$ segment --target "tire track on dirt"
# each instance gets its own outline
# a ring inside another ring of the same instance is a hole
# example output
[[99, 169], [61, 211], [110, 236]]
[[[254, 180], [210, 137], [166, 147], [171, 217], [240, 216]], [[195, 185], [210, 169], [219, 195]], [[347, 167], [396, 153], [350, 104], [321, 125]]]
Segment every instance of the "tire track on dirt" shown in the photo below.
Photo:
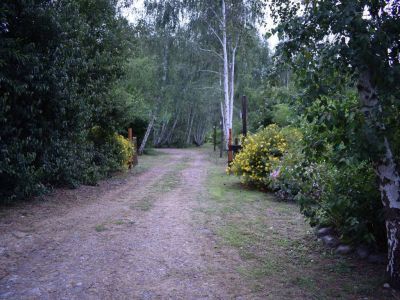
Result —
[[[175, 164], [181, 160], [181, 154], [167, 151], [169, 161], [164, 165], [158, 165], [141, 174], [134, 176], [129, 176], [122, 185], [115, 185], [112, 179], [101, 183], [99, 187], [84, 187], [71, 191], [60, 190], [48, 198], [59, 198], [67, 193], [73, 200], [73, 206], [59, 201], [58, 205], [51, 202], [46, 202], [22, 205], [23, 207], [8, 211], [9, 215], [0, 221], [0, 248], [1, 252], [0, 259], [1, 270], [0, 275], [0, 298], [6, 298], [12, 297], [16, 298], [45, 297], [51, 297], [51, 291], [59, 289], [59, 284], [69, 285], [66, 280], [60, 279], [62, 271], [70, 258], [75, 263], [78, 269], [86, 255], [79, 256], [80, 249], [86, 249], [86, 253], [90, 256], [90, 248], [96, 247], [95, 226], [117, 215], [133, 213], [124, 204], [138, 201], [148, 193], [148, 189], [163, 177]], [[34, 280], [31, 276], [40, 277], [37, 286], [41, 286], [43, 282], [59, 282], [51, 285], [43, 292], [41, 288], [35, 287]], [[30, 211], [29, 216], [24, 216], [21, 211]], [[18, 290], [22, 293], [14, 293]]]
[[[199, 198], [207, 194], [204, 186], [207, 173], [207, 161], [204, 153], [196, 150], [179, 150], [170, 149], [162, 151], [167, 154], [168, 164], [161, 160], [155, 167], [140, 175], [130, 177], [124, 187], [104, 186], [92, 192], [98, 198], [85, 205], [71, 208], [64, 214], [57, 213], [46, 220], [38, 220], [39, 213], [30, 217], [28, 222], [21, 221], [1, 226], [1, 232], [30, 223], [36, 231], [31, 238], [22, 237], [20, 247], [13, 237], [1, 241], [1, 245], [14, 242], [16, 255], [6, 257], [1, 261], [7, 263], [8, 273], [0, 282], [0, 298], [19, 299], [231, 299], [250, 292], [236, 271], [236, 267], [240, 259], [236, 252], [229, 249], [221, 249], [214, 240], [213, 235], [202, 223], [194, 220], [195, 211], [199, 208]], [[135, 206], [139, 201], [151, 201], [151, 206]]]

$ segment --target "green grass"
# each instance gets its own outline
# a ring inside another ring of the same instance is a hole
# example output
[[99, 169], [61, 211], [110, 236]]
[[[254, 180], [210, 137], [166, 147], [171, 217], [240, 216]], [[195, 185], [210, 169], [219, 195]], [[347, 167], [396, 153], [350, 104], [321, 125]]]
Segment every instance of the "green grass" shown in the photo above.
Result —
[[140, 210], [144, 212], [149, 211], [153, 208], [155, 203], [160, 196], [164, 194], [172, 191], [178, 187], [181, 183], [181, 173], [187, 166], [189, 160], [188, 156], [178, 163], [174, 165], [172, 170], [163, 175], [161, 179], [153, 184], [149, 187], [148, 194], [144, 196], [141, 199], [130, 205], [130, 208], [134, 210]]
[[107, 229], [105, 225], [106, 224], [100, 224], [95, 227], [96, 232], [102, 232], [107, 230]]
[[242, 186], [239, 179], [225, 174], [225, 159], [220, 160], [213, 154], [211, 149], [206, 149], [208, 166], [207, 193], [199, 198], [201, 208], [197, 211], [202, 214], [211, 230], [217, 234], [218, 242], [222, 245], [236, 248], [243, 262], [237, 266], [239, 272], [251, 285], [255, 293], [266, 293], [269, 299], [285, 299], [299, 296], [305, 299], [329, 299], [338, 297], [342, 299], [356, 299], [366, 297], [374, 299], [388, 299], [392, 298], [381, 287], [384, 272], [383, 268], [357, 261], [349, 257], [336, 256], [331, 250], [323, 247], [316, 239], [311, 228], [307, 225], [302, 217], [296, 204], [277, 201], [273, 195]]
[[247, 234], [243, 230], [243, 228], [238, 225], [232, 224], [222, 227], [218, 230], [217, 229], [217, 234], [222, 237], [224, 241], [228, 243], [230, 245], [235, 247], [242, 248], [249, 244], [251, 241], [251, 234]]
[[143, 155], [139, 156], [138, 157], [138, 164], [129, 171], [130, 174], [135, 175], [140, 174], [144, 172], [153, 167], [163, 164], [168, 154], [154, 149], [147, 149], [149, 150], [145, 151]]
[[150, 148], [145, 148], [143, 152], [143, 155], [150, 156], [155, 156], [168, 155], [164, 153], [161, 153], [163, 152], [156, 150], [158, 149]]
[[175, 164], [173, 170], [170, 171], [163, 176], [159, 182], [157, 182], [151, 186], [151, 190], [157, 193], [165, 193], [169, 192], [173, 190], [179, 186], [181, 182], [181, 172], [187, 167], [187, 163], [190, 159], [186, 157], [182, 161], [177, 164]]
[[146, 196], [144, 197], [130, 206], [130, 208], [134, 210], [149, 211], [154, 205], [155, 199], [150, 196]]

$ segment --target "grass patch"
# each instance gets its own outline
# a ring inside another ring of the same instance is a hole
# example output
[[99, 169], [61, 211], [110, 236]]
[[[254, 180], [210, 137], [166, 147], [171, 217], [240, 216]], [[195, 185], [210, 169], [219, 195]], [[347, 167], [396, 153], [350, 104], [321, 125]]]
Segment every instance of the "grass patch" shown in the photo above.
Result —
[[178, 187], [181, 183], [181, 172], [187, 167], [187, 163], [189, 160], [189, 158], [185, 158], [179, 163], [174, 165], [174, 169], [163, 175], [160, 181], [156, 182], [150, 187], [148, 191], [148, 195], [145, 196], [141, 199], [130, 205], [130, 209], [145, 211], [143, 212], [149, 211], [153, 208], [156, 201], [160, 194], [164, 194], [169, 192], [173, 190]]
[[265, 260], [261, 263], [259, 263], [259, 266], [254, 266], [250, 268], [244, 270], [244, 272], [242, 269], [242, 273], [251, 279], [264, 279], [265, 277], [278, 276], [283, 276], [283, 266], [279, 263], [281, 262], [277, 261], [270, 259], [272, 260]]
[[181, 172], [187, 167], [187, 163], [189, 160], [189, 158], [185, 158], [179, 163], [174, 165], [174, 169], [166, 174], [162, 177], [160, 182], [155, 183], [150, 189], [154, 192], [162, 193], [166, 193], [171, 191], [180, 185], [181, 181]]
[[96, 232], [102, 232], [107, 230], [106, 226], [104, 225], [106, 224], [99, 224], [98, 226], [97, 224], [95, 228]]
[[311, 278], [306, 276], [301, 276], [299, 277], [295, 277], [292, 281], [293, 284], [302, 288], [308, 289], [309, 290], [313, 289], [315, 285], [315, 283], [314, 279]]
[[138, 157], [138, 164], [132, 168], [129, 172], [132, 175], [137, 175], [142, 173], [154, 167], [162, 164], [165, 159], [165, 156], [169, 154], [167, 154], [159, 151], [154, 151], [154, 154], [148, 154], [150, 155], [145, 154]]
[[217, 231], [217, 234], [222, 237], [224, 241], [228, 243], [230, 245], [235, 247], [242, 248], [249, 244], [251, 241], [251, 236], [247, 234], [243, 230], [239, 225], [234, 224], [230, 224], [221, 228]]
[[296, 204], [277, 201], [272, 194], [261, 192], [242, 185], [238, 177], [225, 175], [226, 160], [217, 158], [211, 149], [204, 149], [208, 152], [207, 159], [208, 167], [207, 193], [198, 198], [202, 207], [198, 211], [213, 232], [217, 232], [217, 241], [222, 245], [236, 248], [242, 260], [237, 268], [239, 273], [249, 281], [249, 286], [254, 287], [253, 292], [263, 295], [268, 295], [267, 299], [288, 299], [292, 298], [313, 299], [328, 299], [338, 297], [342, 299], [391, 299], [391, 295], [381, 288], [382, 280], [385, 270], [381, 267], [361, 262], [354, 262], [351, 257], [346, 258], [336, 255], [329, 249], [323, 247], [316, 239], [312, 233], [312, 229], [305, 223]]
[[149, 196], [147, 196], [143, 198], [131, 205], [130, 204], [130, 208], [134, 210], [149, 211], [154, 205], [155, 199]]
[[167, 155], [167, 154], [160, 151], [155, 150], [157, 149], [151, 148], [145, 148], [143, 152], [143, 155], [150, 156], [158, 156]]
[[353, 268], [347, 263], [349, 262], [343, 261], [338, 261], [337, 263], [332, 266], [329, 270], [331, 272], [338, 274], [347, 274], [352, 272]]

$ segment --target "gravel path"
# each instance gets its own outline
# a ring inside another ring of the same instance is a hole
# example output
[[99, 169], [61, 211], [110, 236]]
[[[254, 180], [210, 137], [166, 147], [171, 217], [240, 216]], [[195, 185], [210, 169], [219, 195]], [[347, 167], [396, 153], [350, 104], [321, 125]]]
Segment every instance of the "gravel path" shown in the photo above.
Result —
[[204, 223], [196, 219], [200, 197], [206, 195], [204, 183], [207, 173], [207, 163], [202, 152], [195, 150], [183, 150], [169, 149], [163, 151], [163, 155], [153, 157], [157, 162], [146, 171], [104, 181], [97, 187], [84, 186], [75, 190], [58, 190], [43, 201], [35, 201], [16, 208], [1, 211], [0, 228], [0, 299], [215, 299], [250, 298], [250, 291], [235, 270], [240, 259], [235, 251], [218, 247], [210, 230], [204, 227]]

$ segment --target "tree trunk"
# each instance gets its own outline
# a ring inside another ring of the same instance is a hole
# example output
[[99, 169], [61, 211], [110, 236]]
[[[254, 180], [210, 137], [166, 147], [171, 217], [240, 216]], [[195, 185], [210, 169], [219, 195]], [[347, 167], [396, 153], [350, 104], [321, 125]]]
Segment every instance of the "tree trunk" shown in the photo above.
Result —
[[204, 144], [205, 136], [205, 128], [202, 124], [198, 124], [195, 129], [194, 134], [194, 143], [198, 146], [200, 146]]
[[224, 144], [224, 132], [223, 119], [221, 116], [221, 138], [220, 153], [220, 158], [224, 157], [223, 156]]
[[176, 127], [178, 121], [179, 115], [180, 114], [177, 114], [171, 129], [169, 133], [167, 135], [166, 141], [164, 142], [166, 142], [168, 146], [170, 146], [174, 131]]
[[385, 126], [382, 119], [382, 108], [377, 94], [376, 87], [372, 84], [370, 72], [366, 71], [361, 74], [357, 86], [365, 119], [367, 124], [377, 133], [375, 137], [382, 142], [383, 149], [377, 157], [373, 157], [374, 168], [379, 180], [379, 187], [384, 210], [388, 244], [388, 256], [387, 273], [390, 283], [393, 288], [400, 289], [400, 181], [399, 170], [394, 158], [390, 143], [385, 135]]
[[162, 126], [160, 131], [155, 135], [154, 144], [155, 147], [160, 147], [162, 144], [162, 140], [163, 142], [164, 138], [169, 121], [170, 120], [163, 120]]
[[187, 122], [184, 135], [186, 144], [188, 144], [187, 139], [188, 134], [191, 120], [192, 108], [191, 108], [188, 115]]
[[188, 133], [186, 141], [186, 144], [190, 145], [189, 144], [191, 143], [192, 131], [193, 123], [195, 114], [194, 112], [192, 113], [191, 111], [191, 117]]
[[232, 129], [233, 129], [233, 125], [232, 127], [233, 121], [233, 115], [234, 91], [234, 83], [235, 65], [236, 47], [232, 49], [231, 58], [230, 78], [230, 99], [229, 104], [230, 110], [229, 114], [230, 118], [230, 128], [229, 126], [228, 131], [229, 133], [229, 128]]
[[139, 154], [142, 155], [144, 150], [149, 136], [153, 127], [155, 119], [155, 116], [153, 115], [147, 127], [146, 132], [139, 149]]
[[[230, 100], [229, 77], [229, 68], [228, 47], [227, 37], [226, 14], [226, 7], [225, 2], [226, 1], [222, 0], [221, 4], [222, 14], [222, 37], [223, 59], [223, 68], [224, 102], [224, 129], [225, 133], [224, 136], [227, 137], [229, 132], [229, 128], [231, 128], [232, 119], [230, 115], [231, 108], [230, 107]], [[226, 142], [227, 145], [227, 139]]]

